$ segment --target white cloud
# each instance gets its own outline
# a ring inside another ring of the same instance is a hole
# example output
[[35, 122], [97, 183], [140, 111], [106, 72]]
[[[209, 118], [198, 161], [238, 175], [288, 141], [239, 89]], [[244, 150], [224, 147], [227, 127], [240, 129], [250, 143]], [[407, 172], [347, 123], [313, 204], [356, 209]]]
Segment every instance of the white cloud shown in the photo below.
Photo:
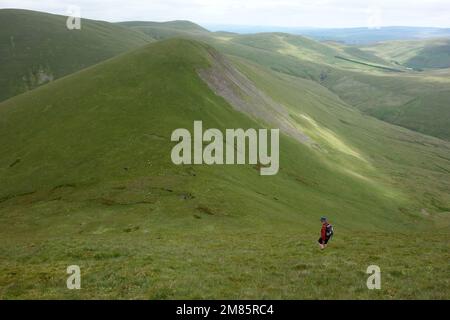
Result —
[[[163, 21], [179, 19], [189, 20], [203, 24], [221, 24], [291, 26], [340, 27], [365, 26], [371, 23], [386, 25], [433, 26], [450, 27], [450, 0], [369, 0], [365, 1], [359, 0], [232, 0], [98, 0], [41, 0], [37, 1], [25, 0], [0, 0], [0, 8], [21, 8], [63, 14], [69, 5], [77, 5], [81, 7], [83, 17], [110, 21], [141, 20]], [[376, 8], [376, 16], [373, 9]]]

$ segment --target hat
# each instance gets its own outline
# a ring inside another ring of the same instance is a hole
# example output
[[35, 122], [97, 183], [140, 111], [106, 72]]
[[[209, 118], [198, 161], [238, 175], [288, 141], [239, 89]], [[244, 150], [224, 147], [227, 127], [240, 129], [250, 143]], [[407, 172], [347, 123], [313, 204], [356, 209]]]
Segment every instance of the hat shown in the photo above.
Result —
[[324, 216], [323, 215], [320, 219], [320, 221], [325, 222], [323, 221], [327, 221], [327, 218]]

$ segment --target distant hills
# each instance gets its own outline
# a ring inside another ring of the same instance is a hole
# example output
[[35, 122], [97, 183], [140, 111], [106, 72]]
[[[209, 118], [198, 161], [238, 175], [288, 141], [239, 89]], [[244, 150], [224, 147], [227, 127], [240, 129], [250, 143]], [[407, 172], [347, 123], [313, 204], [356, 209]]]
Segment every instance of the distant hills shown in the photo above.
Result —
[[[230, 35], [226, 36], [218, 35], [209, 40], [213, 45], [226, 53], [248, 59], [282, 73], [314, 81], [329, 89], [346, 102], [355, 108], [380, 119], [418, 131], [445, 139], [450, 139], [450, 110], [445, 102], [450, 94], [450, 78], [448, 69], [424, 69], [416, 70], [386, 56], [377, 55], [375, 51], [362, 47], [349, 46], [334, 42], [318, 42], [301, 36], [278, 33], [262, 33], [258, 34]], [[412, 58], [423, 51], [415, 49]]]
[[0, 80], [0, 101], [4, 100], [13, 96], [115, 56], [131, 49], [139, 47], [153, 41], [176, 36], [196, 36], [209, 31], [189, 21], [153, 22], [132, 22], [112, 23], [87, 19], [82, 19], [82, 33], [78, 30], [67, 30], [66, 25], [67, 17], [58, 15], [19, 9], [0, 9], [0, 72], [3, 76]]
[[[244, 58], [281, 72], [317, 82], [329, 89], [355, 108], [386, 121], [441, 138], [450, 139], [450, 110], [443, 105], [449, 94], [448, 78], [446, 69], [450, 66], [450, 47], [448, 38], [380, 42], [368, 45], [348, 45], [338, 41], [317, 41], [307, 37], [280, 32], [249, 34], [238, 34], [222, 32], [212, 32], [194, 23], [187, 21], [156, 22], [136, 21], [112, 23], [83, 19], [82, 32], [75, 30], [70, 31], [65, 28], [66, 17], [24, 10], [7, 10], [0, 10], [1, 37], [0, 48], [0, 70], [4, 76], [0, 80], [0, 101], [110, 58], [119, 54], [152, 42], [176, 37], [203, 41], [225, 53]], [[331, 30], [329, 34], [341, 34], [348, 31], [349, 39], [381, 40], [380, 36], [389, 34], [393, 37], [428, 37], [446, 34], [447, 29], [394, 27], [374, 30], [364, 28]], [[311, 34], [319, 30], [307, 29]]]
[[183, 20], [178, 20], [174, 21], [163, 22], [141, 21], [129, 21], [121, 22], [117, 23], [117, 24], [133, 28], [143, 29], [148, 28], [168, 29], [173, 30], [177, 30], [185, 32], [209, 32], [208, 30], [192, 22]]
[[354, 45], [369, 44], [383, 41], [400, 40], [417, 40], [431, 38], [450, 37], [450, 28], [414, 27], [403, 27], [399, 26], [374, 28], [361, 27], [355, 28], [301, 28], [253, 26], [214, 25], [207, 25], [207, 28], [213, 31], [225, 31], [246, 34], [250, 33], [273, 32], [280, 32], [303, 35], [321, 41], [337, 41]]
[[[288, 75], [242, 58], [225, 56], [206, 43], [185, 39], [170, 39], [153, 43], [52, 82], [8, 100], [0, 104], [1, 202], [15, 206], [22, 195], [34, 194], [41, 206], [51, 206], [55, 191], [66, 201], [92, 201], [93, 208], [105, 204], [119, 208], [124, 204], [139, 203], [166, 209], [171, 207], [182, 220], [186, 211], [193, 215], [203, 207], [212, 212], [239, 212], [238, 204], [245, 200], [246, 214], [254, 219], [272, 215], [272, 210], [255, 211], [259, 201], [274, 209], [286, 219], [294, 219], [297, 206], [311, 208], [302, 214], [306, 224], [315, 220], [311, 213], [324, 206], [311, 199], [327, 198], [329, 208], [338, 208], [335, 213], [350, 226], [363, 227], [367, 219], [372, 220], [372, 226], [389, 229], [402, 228], [403, 213], [397, 210], [399, 206], [407, 206], [411, 211], [423, 206], [438, 212], [447, 206], [444, 191], [432, 189], [432, 200], [410, 188], [420, 176], [404, 165], [405, 158], [411, 167], [430, 174], [446, 174], [435, 167], [427, 164], [427, 158], [445, 168], [450, 152], [448, 143], [410, 131], [400, 129], [356, 112], [338, 97], [319, 83]], [[282, 165], [279, 174], [262, 183], [258, 169], [252, 166], [175, 166], [170, 162], [171, 132], [177, 128], [190, 128], [196, 119], [201, 119], [207, 128], [236, 128], [281, 127], [283, 135], [281, 143]], [[408, 169], [409, 176], [397, 176], [395, 185], [388, 181], [389, 173]], [[206, 191], [211, 188], [221, 189], [220, 196], [228, 202], [219, 206], [214, 195]], [[274, 190], [279, 190], [272, 196], [260, 198], [260, 194], [270, 194]], [[345, 203], [357, 200], [355, 207], [347, 207]], [[441, 182], [428, 180], [429, 188]], [[408, 198], [415, 195], [406, 205], [402, 193]], [[148, 189], [157, 185], [158, 189], [149, 193]], [[194, 195], [186, 201], [181, 195]], [[422, 219], [419, 213], [411, 214], [417, 219]], [[240, 193], [233, 193], [234, 188], [241, 188]], [[399, 194], [398, 198], [391, 199], [391, 194]], [[221, 86], [215, 88], [212, 78]], [[333, 194], [338, 184], [340, 193]], [[309, 139], [296, 139], [300, 135]], [[264, 108], [270, 112], [267, 117]]]
[[[402, 46], [385, 47], [350, 46], [337, 42], [320, 42], [306, 37], [284, 33], [238, 34], [208, 31], [187, 21], [163, 23], [137, 22], [113, 24], [83, 19], [81, 31], [65, 31], [65, 17], [27, 11], [0, 10], [2, 29], [0, 78], [5, 87], [0, 104], [0, 289], [0, 299], [292, 299], [449, 299], [449, 290], [445, 287], [448, 274], [448, 247], [450, 219], [450, 149], [449, 70], [445, 68], [414, 70], [406, 65], [411, 58], [402, 53]], [[258, 128], [280, 128], [280, 170], [276, 176], [260, 176], [261, 163], [240, 165], [175, 165], [171, 160], [171, 132], [182, 127], [192, 132], [195, 120], [201, 120], [205, 129]], [[321, 253], [316, 246], [322, 215], [328, 216], [336, 231], [329, 250]], [[374, 263], [383, 266], [383, 290], [366, 290], [367, 266]], [[66, 290], [66, 267], [76, 263], [82, 269], [82, 290]], [[27, 84], [36, 67], [38, 74], [53, 75], [46, 82]]]
[[0, 9], [0, 101], [36, 87], [42, 84], [69, 74], [134, 48], [144, 45], [150, 41], [145, 35], [116, 24], [106, 22], [83, 19], [82, 24], [82, 30], [67, 30], [66, 25], [67, 17], [39, 12], [11, 9]]
[[414, 40], [406, 41], [408, 40], [382, 42], [362, 48], [398, 65], [403, 65], [417, 70], [428, 69], [439, 69], [450, 68], [450, 38], [438, 38], [436, 39]]

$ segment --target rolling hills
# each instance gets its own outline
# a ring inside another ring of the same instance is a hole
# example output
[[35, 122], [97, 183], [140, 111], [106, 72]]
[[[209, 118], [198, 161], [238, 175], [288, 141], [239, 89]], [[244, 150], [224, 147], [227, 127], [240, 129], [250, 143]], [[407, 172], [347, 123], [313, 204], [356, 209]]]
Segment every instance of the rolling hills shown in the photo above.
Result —
[[395, 63], [401, 65], [417, 70], [450, 68], [450, 38], [442, 38], [440, 39], [432, 39], [417, 41], [395, 41], [380, 43], [371, 46], [363, 47], [363, 50], [375, 53], [377, 55]]
[[305, 79], [312, 80], [329, 89], [350, 105], [363, 112], [388, 122], [430, 135], [449, 140], [450, 136], [450, 110], [447, 105], [442, 103], [448, 96], [450, 88], [449, 84], [450, 78], [446, 69], [419, 72], [407, 69], [408, 67], [396, 64], [384, 57], [378, 56], [360, 49], [332, 43], [319, 43], [303, 37], [283, 34], [260, 34], [256, 35], [233, 35], [212, 37], [205, 39], [221, 52], [246, 59], [280, 72]]
[[[360, 113], [324, 86], [314, 81], [275, 70], [251, 58], [260, 51], [238, 43], [235, 48], [246, 48], [248, 55], [224, 55], [222, 47], [188, 39], [170, 39], [153, 43], [72, 74], [0, 103], [0, 224], [1, 228], [0, 297], [8, 298], [325, 298], [448, 298], [447, 263], [450, 164], [450, 143], [391, 125]], [[192, 129], [193, 121], [200, 119], [209, 129], [281, 127], [283, 133], [280, 141], [281, 167], [278, 176], [261, 177], [257, 166], [176, 166], [170, 161], [171, 132], [177, 128]], [[318, 217], [327, 214], [338, 232], [329, 251], [319, 252], [314, 244], [318, 235]], [[383, 268], [383, 291], [367, 291], [365, 268], [374, 262]], [[65, 268], [72, 263], [82, 268], [82, 291], [74, 292], [65, 288]], [[277, 120], [265, 117], [262, 108], [278, 108]], [[309, 137], [308, 141], [298, 141], [296, 134]], [[259, 59], [282, 55], [269, 52]]]
[[208, 30], [196, 24], [189, 21], [172, 21], [164, 22], [130, 21], [126, 21], [117, 23], [117, 24], [137, 31], [147, 35], [151, 38], [156, 40], [160, 40], [176, 36], [180, 37], [197, 36], [208, 34], [209, 32]]
[[[450, 91], [448, 73], [429, 69], [433, 66], [442, 68], [446, 66], [448, 52], [445, 39], [437, 39], [406, 41], [395, 41], [369, 46], [351, 46], [336, 42], [318, 42], [302, 36], [283, 33], [238, 34], [217, 32], [208, 32], [199, 27], [190, 25], [185, 32], [175, 28], [170, 29], [158, 23], [147, 23], [150, 27], [138, 27], [153, 39], [165, 39], [179, 36], [207, 42], [223, 53], [247, 59], [280, 72], [315, 81], [331, 90], [353, 107], [379, 119], [426, 134], [450, 140], [450, 110], [445, 103]], [[402, 52], [408, 52], [409, 56], [401, 58]], [[137, 24], [145, 25], [145, 23], [130, 22], [130, 26]], [[395, 59], [392, 55], [399, 50]], [[408, 50], [413, 46], [415, 50]], [[387, 28], [384, 32], [390, 32]]]
[[0, 16], [0, 85], [0, 101], [1, 101], [45, 83], [82, 69], [134, 48], [144, 45], [150, 41], [146, 35], [112, 23], [82, 19], [82, 30], [67, 30], [66, 25], [67, 17], [39, 12], [15, 9], [0, 9]]
[[[446, 101], [449, 94], [448, 74], [434, 71], [429, 68], [443, 68], [448, 65], [448, 40], [442, 39], [386, 42], [382, 44], [359, 47], [345, 45], [335, 42], [318, 42], [301, 36], [278, 33], [246, 34], [242, 35], [209, 31], [188, 21], [154, 22], [136, 21], [116, 23], [110, 23], [83, 19], [83, 32], [70, 31], [65, 28], [65, 17], [23, 10], [2, 9], [0, 13], [2, 23], [3, 41], [0, 45], [1, 58], [0, 101], [37, 86], [150, 42], [176, 37], [188, 38], [207, 42], [223, 53], [238, 56], [284, 73], [315, 81], [331, 90], [353, 107], [379, 119], [414, 130], [448, 140], [450, 139], [450, 110], [441, 102]], [[420, 73], [410, 69], [426, 70]]]
[[419, 27], [391, 26], [392, 27], [369, 28], [365, 27], [355, 28], [347, 28], [337, 29], [329, 28], [300, 30], [293, 33], [297, 33], [311, 37], [318, 40], [329, 40], [343, 42], [347, 44], [354, 45], [372, 44], [381, 42], [401, 40], [419, 40], [446, 37], [450, 37], [450, 28]]
[[448, 37], [450, 36], [450, 28], [418, 27], [406, 27], [398, 26], [374, 28], [363, 27], [347, 28], [316, 28], [312, 27], [306, 28], [286, 27], [264, 26], [217, 25], [211, 24], [207, 28], [214, 31], [225, 31], [242, 34], [271, 33], [275, 32], [306, 36], [319, 41], [330, 41], [339, 42], [348, 45], [370, 45], [382, 42], [401, 40], [419, 40]]

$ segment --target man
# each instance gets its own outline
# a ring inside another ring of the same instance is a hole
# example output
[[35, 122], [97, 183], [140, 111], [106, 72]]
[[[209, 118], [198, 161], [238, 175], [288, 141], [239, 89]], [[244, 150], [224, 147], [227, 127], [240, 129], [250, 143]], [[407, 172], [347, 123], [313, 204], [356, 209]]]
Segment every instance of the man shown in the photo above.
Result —
[[320, 221], [322, 222], [321, 235], [321, 236], [318, 241], [319, 244], [321, 249], [322, 250], [326, 248], [328, 242], [333, 235], [333, 228], [331, 224], [329, 224], [326, 217], [321, 217]]

